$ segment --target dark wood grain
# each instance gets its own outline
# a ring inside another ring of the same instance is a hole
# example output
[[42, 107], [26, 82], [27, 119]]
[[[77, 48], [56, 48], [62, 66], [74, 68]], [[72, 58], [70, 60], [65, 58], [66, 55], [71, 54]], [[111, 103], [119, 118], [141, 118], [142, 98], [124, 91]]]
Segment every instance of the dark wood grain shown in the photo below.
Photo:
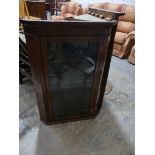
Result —
[[[104, 94], [107, 81], [109, 71], [112, 54], [114, 41], [114, 40], [117, 28], [117, 24], [115, 25], [114, 25], [111, 32], [110, 39], [108, 46], [107, 45], [108, 51], [106, 57], [105, 64], [102, 76], [102, 81], [100, 89], [99, 93], [100, 91], [98, 106], [98, 111], [99, 111], [102, 105], [102, 102]], [[123, 14], [125, 13], [121, 14], [117, 12], [112, 13], [115, 14], [112, 17], [112, 19], [117, 21], [118, 24], [119, 16], [125, 15]]]
[[42, 19], [46, 19], [46, 10], [50, 8], [50, 7], [49, 3], [45, 3], [45, 1], [44, 0], [40, 1], [35, 1], [27, 0], [26, 2], [28, 10], [30, 16], [38, 17]]

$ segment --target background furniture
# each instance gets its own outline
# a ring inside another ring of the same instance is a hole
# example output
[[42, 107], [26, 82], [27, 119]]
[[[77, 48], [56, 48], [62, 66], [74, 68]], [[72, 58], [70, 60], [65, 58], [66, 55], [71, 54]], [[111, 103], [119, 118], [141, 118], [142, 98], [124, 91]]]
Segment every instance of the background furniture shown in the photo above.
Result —
[[58, 15], [58, 11], [59, 13], [61, 11], [61, 7], [63, 4], [64, 6], [66, 2], [71, 1], [69, 0], [46, 0], [46, 2], [50, 4], [50, 10], [52, 15]]
[[67, 1], [69, 0], [38, 0], [40, 1], [34, 0], [26, 0], [27, 9], [29, 13], [30, 17], [31, 16], [37, 17], [42, 19], [46, 19], [46, 11], [50, 11], [51, 13], [51, 15], [57, 14], [58, 11], [60, 11], [61, 4], [62, 5]]
[[129, 39], [130, 37], [131, 41], [132, 39], [134, 43], [131, 49], [131, 52], [128, 58], [128, 62], [133, 63], [131, 64], [135, 64], [135, 31], [132, 31], [128, 36]]
[[131, 50], [131, 52], [128, 58], [128, 61], [133, 64], [135, 64], [135, 45], [134, 45]]
[[46, 8], [49, 6], [45, 6], [50, 4], [47, 3], [46, 5], [45, 0], [41, 0], [37, 1], [37, 0], [36, 1], [30, 0], [26, 0], [26, 4], [28, 9], [29, 15], [32, 16], [37, 17], [42, 19], [46, 19]]
[[52, 19], [55, 20], [65, 20], [63, 19], [71, 17], [76, 16], [82, 14], [82, 9], [81, 4], [80, 4], [76, 2], [66, 2], [64, 6], [63, 4], [61, 7], [61, 15], [59, 16], [52, 16]]
[[26, 1], [24, 0], [19, 0], [19, 18], [21, 19], [25, 18], [23, 19], [28, 19], [37, 20], [41, 18], [38, 18], [30, 14], [28, 9], [27, 6]]
[[95, 4], [89, 4], [87, 8], [83, 8], [83, 13], [87, 13], [89, 7], [105, 9], [106, 10], [117, 11], [126, 13], [125, 14], [125, 15], [119, 18], [118, 26], [117, 27], [117, 31], [115, 37], [113, 51], [113, 55], [117, 56], [121, 58], [125, 58], [128, 57], [131, 49], [131, 46], [133, 46], [133, 40], [131, 40], [127, 39], [127, 37], [130, 32], [135, 30], [135, 10], [134, 6], [132, 6], [124, 4], [120, 4], [102, 3], [97, 3]]
[[25, 77], [29, 77], [27, 78], [31, 79], [31, 70], [29, 58], [27, 50], [25, 37], [24, 32], [20, 32], [19, 37], [19, 80], [20, 84], [23, 84], [23, 80]]
[[[101, 107], [107, 78], [109, 70], [111, 56], [116, 25], [116, 21], [107, 21], [103, 20], [99, 21], [70, 21], [57, 21], [53, 22], [47, 21], [34, 21], [22, 20], [22, 21], [26, 36], [27, 46], [31, 63], [32, 73], [37, 95], [38, 105], [41, 121], [47, 124], [92, 118], [98, 113]], [[81, 91], [85, 89], [87, 91]]]
[[19, 16], [20, 18], [24, 18], [25, 16], [29, 16], [29, 14], [25, 0], [20, 0], [19, 3]]
[[129, 40], [132, 40], [132, 44], [133, 43], [130, 48], [130, 54], [128, 58], [128, 62], [133, 63], [131, 64], [135, 64], [135, 31], [133, 31], [129, 33], [127, 37]]

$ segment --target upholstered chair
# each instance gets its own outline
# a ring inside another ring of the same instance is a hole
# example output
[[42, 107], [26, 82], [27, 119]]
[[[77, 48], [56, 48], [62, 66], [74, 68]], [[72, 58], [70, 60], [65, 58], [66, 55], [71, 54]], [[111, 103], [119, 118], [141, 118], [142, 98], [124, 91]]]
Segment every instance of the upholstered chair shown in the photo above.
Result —
[[121, 7], [121, 12], [124, 12], [125, 14], [125, 15], [119, 18], [118, 26], [117, 27], [117, 31], [115, 37], [113, 52], [113, 55], [117, 56], [121, 58], [127, 58], [129, 56], [131, 48], [132, 47], [134, 43], [134, 39], [128, 35], [133, 35], [133, 33], [132, 33], [135, 29], [135, 10], [133, 6], [125, 5], [120, 5]]
[[[121, 58], [123, 58], [128, 57], [128, 53], [129, 55], [131, 49], [130, 48], [133, 43], [133, 40], [131, 40], [127, 37], [129, 33], [135, 30], [135, 10], [134, 6], [124, 4], [120, 4], [104, 3], [97, 3], [95, 4], [89, 4], [88, 7], [91, 7], [103, 9], [107, 10], [114, 11], [124, 12], [125, 14], [125, 15], [120, 17], [118, 22], [117, 31], [115, 37], [113, 51], [113, 55], [117, 56]], [[88, 9], [86, 8], [83, 9], [83, 14], [88, 12]]]
[[[128, 58], [128, 62], [133, 63], [131, 64], [135, 64], [135, 44], [134, 44], [131, 49], [131, 50], [130, 54]], [[132, 41], [133, 39], [135, 43], [135, 31], [131, 32], [128, 36], [128, 38], [132, 39]]]
[[64, 6], [63, 4], [61, 7], [61, 15], [59, 16], [52, 16], [52, 20], [63, 20], [63, 19], [79, 15], [83, 14], [82, 13], [82, 9], [81, 4], [80, 4], [76, 2], [66, 2]]

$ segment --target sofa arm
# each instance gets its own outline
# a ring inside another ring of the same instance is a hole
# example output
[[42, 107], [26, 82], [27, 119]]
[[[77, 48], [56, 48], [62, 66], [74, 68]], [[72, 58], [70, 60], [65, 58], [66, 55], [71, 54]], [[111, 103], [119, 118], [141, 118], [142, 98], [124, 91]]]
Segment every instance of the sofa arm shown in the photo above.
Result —
[[83, 8], [79, 7], [77, 7], [74, 12], [74, 15], [78, 16], [79, 15], [83, 14]]
[[128, 57], [130, 53], [132, 48], [135, 44], [135, 31], [131, 31], [126, 37], [126, 40], [124, 44], [123, 45], [122, 50], [124, 54], [123, 53], [123, 57]]
[[128, 58], [128, 62], [133, 63], [131, 64], [135, 64], [135, 45], [134, 45], [131, 50], [131, 52]]
[[126, 39], [130, 38], [131, 39], [135, 39], [135, 31], [132, 31], [129, 33], [128, 34], [126, 37]]

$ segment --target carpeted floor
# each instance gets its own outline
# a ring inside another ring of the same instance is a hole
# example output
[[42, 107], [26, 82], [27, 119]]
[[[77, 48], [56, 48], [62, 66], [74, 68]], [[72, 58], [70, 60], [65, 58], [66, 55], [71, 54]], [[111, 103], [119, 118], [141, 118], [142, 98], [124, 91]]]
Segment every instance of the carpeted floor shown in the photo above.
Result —
[[19, 108], [20, 114], [19, 118], [20, 138], [20, 144], [19, 151], [20, 155], [134, 155], [135, 146], [135, 77], [135, 67], [127, 62], [127, 60], [124, 60], [114, 57], [112, 59], [108, 80], [112, 85], [112, 90], [109, 94], [105, 95], [102, 108], [99, 114], [95, 119], [89, 120], [66, 123], [58, 124], [56, 125], [46, 126], [39, 121], [39, 116], [37, 107], [35, 94], [32, 82], [25, 80], [24, 84], [20, 85], [19, 104]]

